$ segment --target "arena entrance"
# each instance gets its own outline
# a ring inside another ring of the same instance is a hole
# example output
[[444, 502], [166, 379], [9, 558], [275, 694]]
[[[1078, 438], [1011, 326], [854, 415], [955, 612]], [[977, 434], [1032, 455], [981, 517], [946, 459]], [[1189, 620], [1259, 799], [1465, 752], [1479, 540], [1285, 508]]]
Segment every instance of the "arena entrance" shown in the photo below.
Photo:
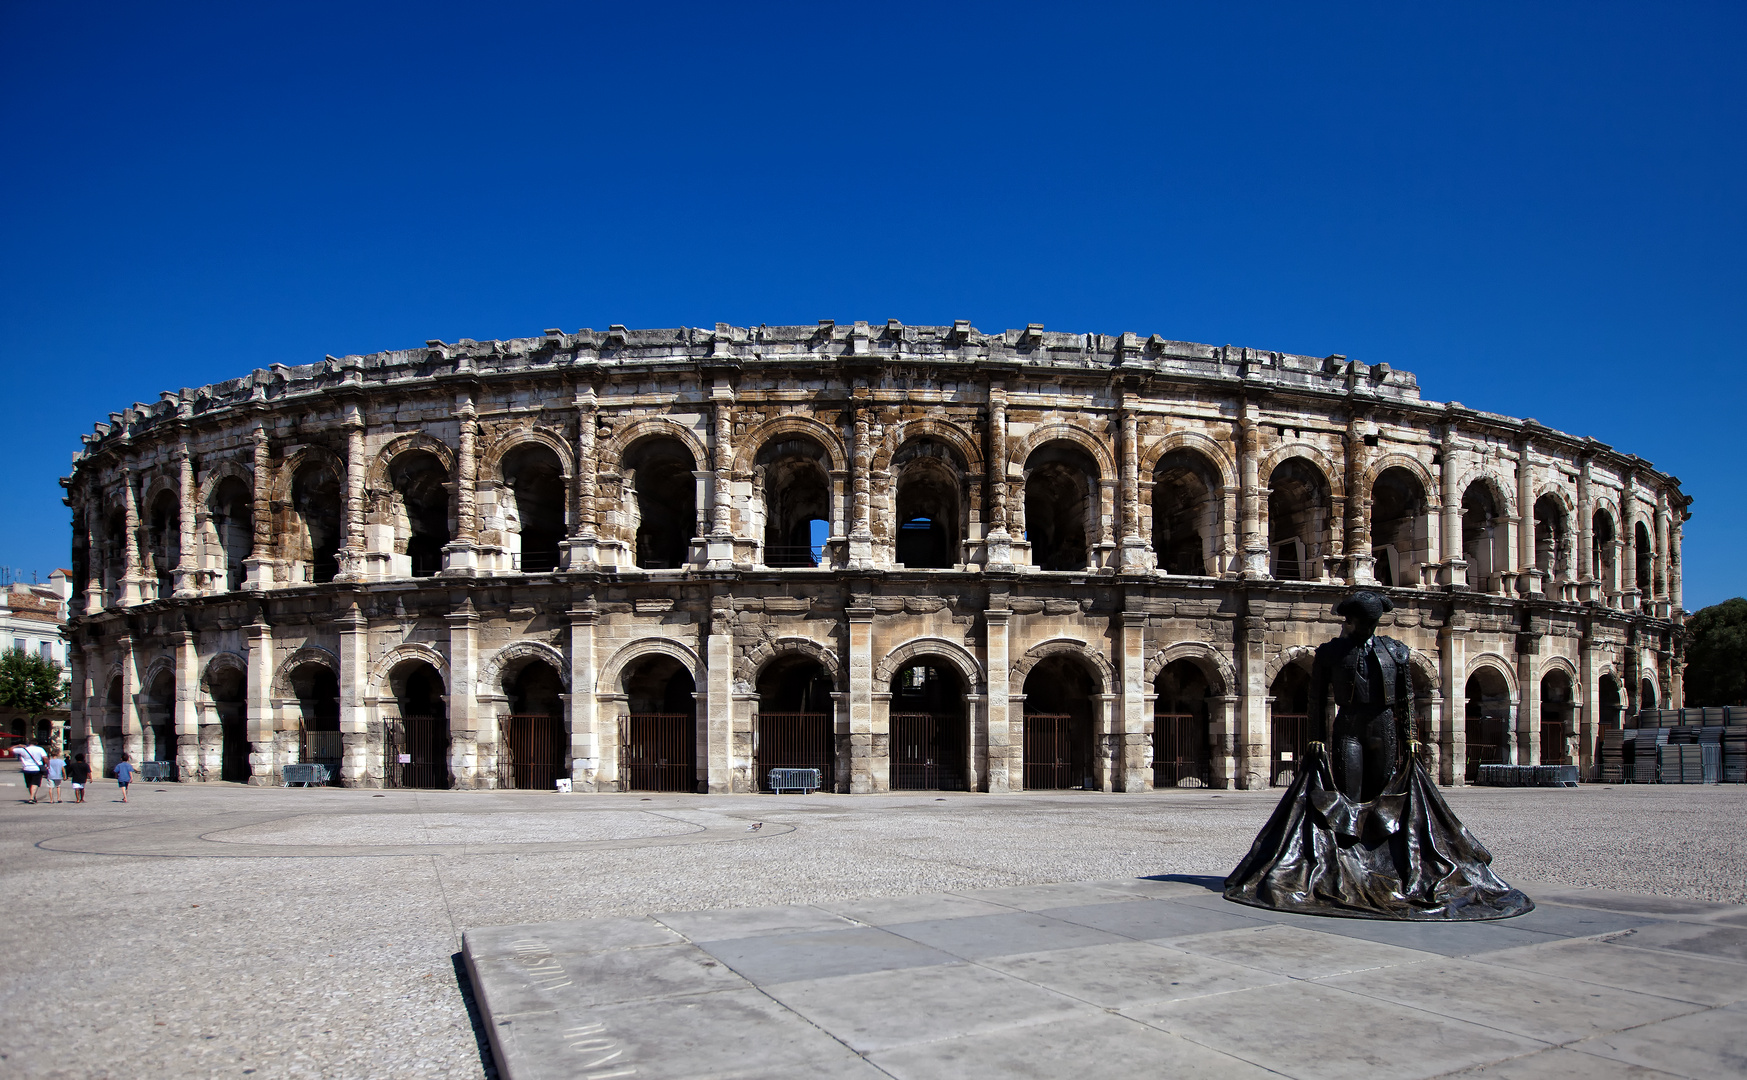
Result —
[[423, 661], [412, 660], [399, 665], [389, 677], [400, 714], [398, 720], [385, 724], [385, 785], [391, 787], [441, 790], [449, 788], [452, 782], [448, 763], [449, 731], [442, 679], [436, 670]]
[[1095, 791], [1098, 785], [1093, 775], [1093, 695], [1098, 691], [1095, 680], [1082, 663], [1070, 656], [1059, 654], [1046, 657], [1034, 667], [1025, 680], [1022, 787], [1027, 790], [1087, 788]]
[[1155, 700], [1153, 750], [1153, 784], [1155, 788], [1179, 787], [1190, 788], [1212, 786], [1212, 778], [1207, 699], [1210, 692], [1206, 677], [1195, 664], [1187, 660], [1176, 660], [1165, 666], [1155, 681]]
[[636, 662], [627, 669], [622, 681], [630, 710], [621, 733], [621, 774], [629, 791], [697, 792], [698, 734], [696, 716], [695, 681], [686, 666], [671, 656], [657, 654]]
[[342, 739], [340, 725], [340, 693], [338, 679], [334, 671], [318, 663], [303, 663], [290, 674], [290, 685], [297, 699], [300, 713], [299, 756], [300, 763], [327, 765], [330, 771], [330, 785], [339, 787], [342, 755]]
[[565, 728], [562, 702], [563, 686], [559, 673], [546, 661], [529, 659], [503, 681], [511, 712], [500, 724], [498, 755], [498, 787], [552, 791], [559, 779], [569, 778], [569, 739]]
[[1508, 746], [1511, 698], [1508, 684], [1499, 672], [1489, 667], [1482, 667], [1475, 671], [1466, 684], [1465, 700], [1466, 760], [1465, 777], [1469, 784], [1477, 783], [1481, 764], [1504, 764], [1509, 758]]
[[147, 693], [142, 727], [143, 743], [141, 757], [143, 761], [161, 762], [168, 765], [166, 780], [179, 780], [177, 745], [173, 714], [175, 695], [174, 675], [164, 670], [157, 675]]
[[928, 660], [917, 660], [900, 669], [892, 680], [889, 718], [890, 738], [890, 786], [892, 790], [965, 790], [969, 750], [968, 725], [965, 712], [963, 679], [954, 667]]
[[790, 654], [773, 659], [759, 675], [757, 685], [760, 710], [754, 749], [755, 782], [759, 791], [768, 791], [770, 770], [778, 768], [819, 768], [822, 790], [835, 790], [835, 760], [832, 715], [832, 680], [822, 664], [804, 655]]
[[246, 712], [246, 676], [241, 668], [226, 668], [208, 673], [208, 692], [220, 725], [220, 781], [246, 784], [251, 777], [250, 758], [252, 747], [249, 741]]
[[1306, 666], [1293, 662], [1287, 665], [1276, 677], [1270, 690], [1272, 704], [1270, 725], [1271, 749], [1270, 784], [1274, 786], [1290, 786], [1301, 767], [1310, 742], [1324, 735], [1310, 731], [1309, 702], [1309, 673]]

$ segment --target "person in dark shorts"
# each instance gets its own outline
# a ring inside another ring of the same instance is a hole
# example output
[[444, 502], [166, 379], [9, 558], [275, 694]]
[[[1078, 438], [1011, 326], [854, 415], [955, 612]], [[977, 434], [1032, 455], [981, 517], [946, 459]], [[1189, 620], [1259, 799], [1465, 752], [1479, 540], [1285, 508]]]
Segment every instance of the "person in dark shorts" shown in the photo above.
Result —
[[30, 803], [36, 803], [38, 799], [38, 789], [41, 783], [48, 758], [47, 752], [37, 744], [34, 738], [27, 738], [23, 743], [13, 748], [12, 752], [19, 760], [23, 773], [24, 782]]
[[123, 754], [115, 767], [115, 774], [121, 794], [121, 801], [125, 803], [128, 801], [128, 789], [135, 770], [129, 761], [127, 755]]
[[85, 787], [89, 780], [91, 772], [91, 768], [84, 753], [76, 753], [72, 762], [67, 765], [66, 772], [74, 793], [74, 801], [81, 804], [85, 801]]

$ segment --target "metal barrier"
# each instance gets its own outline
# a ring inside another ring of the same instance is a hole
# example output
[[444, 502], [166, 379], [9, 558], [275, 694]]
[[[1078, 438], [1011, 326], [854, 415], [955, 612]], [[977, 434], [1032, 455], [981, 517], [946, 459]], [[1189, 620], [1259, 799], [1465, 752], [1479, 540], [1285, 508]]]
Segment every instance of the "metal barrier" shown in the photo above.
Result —
[[142, 781], [150, 783], [167, 782], [173, 779], [174, 769], [174, 763], [165, 761], [140, 762], [139, 770]]
[[1484, 786], [1573, 787], [1578, 787], [1578, 765], [1525, 765], [1481, 764], [1478, 769], [1477, 784]]
[[301, 785], [307, 787], [313, 785], [319, 786], [327, 784], [331, 779], [331, 771], [327, 765], [317, 764], [288, 764], [282, 767], [282, 780], [284, 786]]
[[820, 787], [820, 770], [812, 768], [772, 768], [768, 775], [769, 787], [773, 793], [782, 793], [786, 791], [798, 791], [802, 793], [810, 793]]

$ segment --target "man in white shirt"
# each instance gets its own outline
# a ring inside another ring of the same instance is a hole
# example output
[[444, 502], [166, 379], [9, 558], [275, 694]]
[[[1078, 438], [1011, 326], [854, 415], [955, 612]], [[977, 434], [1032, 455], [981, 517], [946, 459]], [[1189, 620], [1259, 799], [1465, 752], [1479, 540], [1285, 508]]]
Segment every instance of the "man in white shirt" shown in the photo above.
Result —
[[41, 783], [48, 758], [47, 752], [40, 747], [33, 738], [27, 738], [23, 743], [13, 748], [12, 753], [19, 759], [28, 793], [28, 801], [33, 804], [37, 802], [38, 789]]

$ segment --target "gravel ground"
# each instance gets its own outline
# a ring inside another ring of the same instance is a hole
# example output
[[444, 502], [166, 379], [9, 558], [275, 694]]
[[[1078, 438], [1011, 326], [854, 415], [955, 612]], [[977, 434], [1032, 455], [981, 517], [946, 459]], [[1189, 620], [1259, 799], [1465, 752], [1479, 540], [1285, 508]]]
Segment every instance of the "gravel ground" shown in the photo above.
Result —
[[[487, 1075], [455, 960], [467, 927], [627, 914], [789, 903], [1162, 873], [1224, 875], [1240, 857], [1277, 800], [1277, 793], [1174, 791], [1135, 796], [1088, 794], [723, 797], [405, 792], [255, 789], [214, 785], [138, 785], [126, 806], [100, 785], [85, 806], [24, 806], [21, 787], [0, 788], [0, 879], [9, 902], [0, 933], [0, 1013], [8, 1018], [0, 1075], [28, 1077], [215, 1076], [361, 1077]], [[1747, 787], [1623, 787], [1566, 790], [1456, 789], [1445, 794], [1507, 879], [1747, 903]], [[144, 857], [76, 851], [124, 851], [147, 840], [187, 855]], [[226, 843], [247, 843], [252, 856], [226, 855]], [[372, 854], [383, 844], [416, 854]]]

